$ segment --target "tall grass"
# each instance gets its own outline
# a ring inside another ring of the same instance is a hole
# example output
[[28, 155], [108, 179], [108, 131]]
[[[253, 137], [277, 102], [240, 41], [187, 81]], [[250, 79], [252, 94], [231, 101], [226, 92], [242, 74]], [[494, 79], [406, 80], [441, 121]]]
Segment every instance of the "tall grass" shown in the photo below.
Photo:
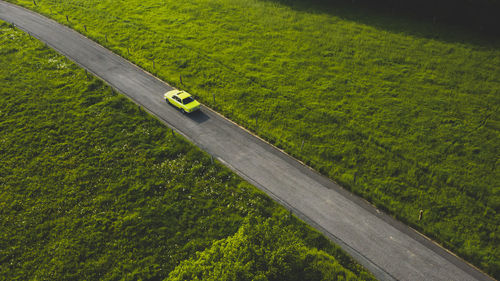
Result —
[[[124, 97], [115, 93], [101, 81], [87, 75], [82, 69], [26, 34], [0, 21], [0, 179], [0, 280], [166, 280], [173, 271], [177, 274], [190, 273], [183, 264], [241, 232], [248, 233], [248, 222], [280, 226], [278, 231], [266, 233], [254, 231], [252, 235], [273, 235], [271, 240], [294, 241], [297, 248], [288, 248], [292, 254], [300, 250], [307, 252], [307, 259], [292, 255], [266, 244], [252, 244], [253, 250], [284, 259], [259, 268], [261, 277], [273, 276], [282, 280], [291, 280], [284, 269], [308, 273], [316, 280], [332, 280], [338, 274], [354, 280], [374, 280], [372, 276], [324, 237], [295, 218], [265, 195], [221, 165], [212, 162], [208, 156], [178, 135], [173, 136], [167, 128]], [[248, 264], [262, 259], [241, 248], [207, 257], [215, 260], [222, 255], [244, 257]], [[255, 272], [244, 272], [240, 267], [239, 272], [251, 279], [255, 278]], [[230, 260], [216, 263], [222, 268], [231, 268]], [[214, 271], [209, 262], [203, 273], [212, 275]]]
[[[189, 90], [207, 104], [262, 136], [271, 142], [402, 220], [423, 231], [496, 277], [500, 275], [500, 256], [498, 219], [500, 204], [500, 175], [497, 163], [499, 153], [500, 55], [499, 40], [485, 40], [452, 27], [440, 27], [398, 18], [391, 18], [342, 6], [283, 1], [289, 4], [271, 1], [209, 0], [175, 1], [171, 0], [119, 1], [72, 0], [68, 1], [40, 0], [37, 7], [27, 0], [10, 0], [48, 15], [61, 22], [66, 22], [66, 15], [70, 15], [69, 25], [176, 86]], [[423, 220], [418, 219], [420, 209], [424, 212]]]

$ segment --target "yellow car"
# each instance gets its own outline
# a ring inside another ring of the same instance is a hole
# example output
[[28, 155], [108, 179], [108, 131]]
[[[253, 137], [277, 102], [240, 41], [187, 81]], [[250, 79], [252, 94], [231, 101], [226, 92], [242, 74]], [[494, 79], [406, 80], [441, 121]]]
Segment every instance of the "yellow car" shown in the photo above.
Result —
[[178, 108], [184, 113], [190, 113], [200, 109], [200, 103], [193, 98], [189, 93], [175, 89], [165, 93], [164, 96], [165, 100], [170, 104]]

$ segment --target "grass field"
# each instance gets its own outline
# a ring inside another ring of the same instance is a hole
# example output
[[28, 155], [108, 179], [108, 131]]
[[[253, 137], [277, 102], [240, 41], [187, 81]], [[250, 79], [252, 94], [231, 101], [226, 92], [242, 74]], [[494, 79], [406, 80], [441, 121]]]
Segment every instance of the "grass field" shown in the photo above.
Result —
[[[342, 6], [307, 5], [299, 1], [193, 0], [189, 1], [157, 0], [129, 1], [39, 0], [36, 6], [29, 0], [9, 0], [45, 14], [74, 28], [141, 66], [177, 87], [189, 90], [203, 101], [358, 194], [430, 236], [496, 277], [500, 278], [500, 177], [499, 162], [500, 41], [483, 39], [453, 27], [442, 27], [395, 17], [389, 17]], [[423, 220], [418, 220], [419, 210], [423, 210]]]
[[60, 55], [24, 33], [0, 21], [0, 184], [0, 280], [177, 280], [197, 276], [205, 280], [216, 275], [221, 280], [278, 280], [373, 280], [374, 278], [324, 237], [291, 215], [261, 192], [221, 165], [211, 163], [209, 157], [178, 135], [172, 135], [169, 129], [135, 105]]

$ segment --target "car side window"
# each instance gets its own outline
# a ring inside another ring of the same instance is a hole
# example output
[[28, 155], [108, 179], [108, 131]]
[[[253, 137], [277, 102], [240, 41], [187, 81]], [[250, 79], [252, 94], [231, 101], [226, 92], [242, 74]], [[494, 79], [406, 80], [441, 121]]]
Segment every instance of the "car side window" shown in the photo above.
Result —
[[179, 97], [175, 96], [173, 98], [175, 101], [180, 102], [180, 101]]

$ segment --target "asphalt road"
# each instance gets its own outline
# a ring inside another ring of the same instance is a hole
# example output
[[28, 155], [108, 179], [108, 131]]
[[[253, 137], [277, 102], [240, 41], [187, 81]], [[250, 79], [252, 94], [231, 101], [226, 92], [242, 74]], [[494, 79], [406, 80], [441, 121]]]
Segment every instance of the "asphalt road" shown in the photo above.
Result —
[[11, 23], [34, 36], [105, 81], [194, 143], [266, 193], [338, 244], [381, 280], [411, 280], [420, 281], [443, 280], [493, 280], [416, 232], [374, 208], [363, 200], [347, 192], [330, 180], [322, 176], [231, 122], [205, 107], [199, 112], [188, 116], [181, 113], [165, 103], [162, 95], [171, 87], [134, 65], [74, 31], [42, 16], [0, 0], [0, 19]]

